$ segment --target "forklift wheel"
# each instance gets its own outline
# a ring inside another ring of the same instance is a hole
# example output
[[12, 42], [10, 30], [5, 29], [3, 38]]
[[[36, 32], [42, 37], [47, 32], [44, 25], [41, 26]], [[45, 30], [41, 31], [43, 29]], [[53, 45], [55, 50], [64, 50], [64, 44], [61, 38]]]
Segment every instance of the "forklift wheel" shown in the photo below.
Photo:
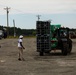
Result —
[[43, 52], [39, 52], [39, 55], [42, 56], [45, 54]]

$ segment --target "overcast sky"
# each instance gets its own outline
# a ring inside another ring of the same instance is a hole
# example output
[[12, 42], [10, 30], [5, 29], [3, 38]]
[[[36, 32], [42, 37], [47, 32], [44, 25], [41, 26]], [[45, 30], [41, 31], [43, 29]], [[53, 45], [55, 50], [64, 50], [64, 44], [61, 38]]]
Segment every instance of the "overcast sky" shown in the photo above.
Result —
[[69, 13], [67, 12], [71, 13], [75, 13], [76, 11], [76, 0], [0, 0], [0, 4], [3, 8], [3, 6], [7, 6], [11, 8], [11, 14], [12, 13], [16, 12], [15, 13], [17, 12], [12, 10], [13, 9], [17, 9], [22, 11], [26, 13]]
[[24, 28], [28, 28], [32, 29], [30, 28], [35, 28], [35, 24], [37, 19], [36, 15], [39, 15], [37, 14], [41, 15], [41, 20], [46, 20], [51, 19], [52, 21], [52, 23], [57, 23], [55, 24], [59, 23], [63, 26], [68, 26], [72, 28], [76, 28], [76, 21], [75, 23], [76, 17], [76, 0], [0, 0], [0, 25], [6, 25], [6, 10], [3, 9], [7, 7], [11, 8], [9, 10], [9, 25], [12, 26], [13, 26], [12, 21], [14, 18], [16, 22], [16, 26], [19, 27]]

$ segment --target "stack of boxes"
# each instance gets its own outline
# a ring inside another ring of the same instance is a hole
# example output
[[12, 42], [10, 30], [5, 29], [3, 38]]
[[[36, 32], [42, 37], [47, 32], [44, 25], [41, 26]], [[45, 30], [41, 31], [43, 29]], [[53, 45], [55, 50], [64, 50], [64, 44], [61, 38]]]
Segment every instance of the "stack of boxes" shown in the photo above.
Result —
[[50, 38], [51, 40], [50, 33], [50, 22], [46, 21], [38, 21], [36, 22], [36, 26], [37, 34], [36, 32], [37, 40], [37, 51], [39, 52], [43, 51], [44, 52], [48, 52], [51, 48], [51, 43]]

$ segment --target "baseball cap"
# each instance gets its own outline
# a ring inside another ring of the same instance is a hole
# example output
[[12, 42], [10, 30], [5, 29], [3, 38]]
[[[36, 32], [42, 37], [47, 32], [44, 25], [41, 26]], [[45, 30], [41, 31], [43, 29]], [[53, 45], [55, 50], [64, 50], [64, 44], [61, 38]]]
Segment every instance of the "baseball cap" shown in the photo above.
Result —
[[20, 34], [19, 38], [23, 38], [22, 34], [21, 36]]

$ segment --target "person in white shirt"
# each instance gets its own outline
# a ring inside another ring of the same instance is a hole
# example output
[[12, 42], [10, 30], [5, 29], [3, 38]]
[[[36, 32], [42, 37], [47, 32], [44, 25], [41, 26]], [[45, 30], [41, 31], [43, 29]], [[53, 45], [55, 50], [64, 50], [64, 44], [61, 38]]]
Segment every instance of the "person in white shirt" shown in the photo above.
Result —
[[18, 40], [18, 44], [19, 54], [19, 58], [18, 59], [19, 61], [24, 60], [23, 55], [23, 49], [25, 49], [22, 43], [23, 42], [22, 38], [23, 40], [23, 36], [21, 35], [20, 35]]

